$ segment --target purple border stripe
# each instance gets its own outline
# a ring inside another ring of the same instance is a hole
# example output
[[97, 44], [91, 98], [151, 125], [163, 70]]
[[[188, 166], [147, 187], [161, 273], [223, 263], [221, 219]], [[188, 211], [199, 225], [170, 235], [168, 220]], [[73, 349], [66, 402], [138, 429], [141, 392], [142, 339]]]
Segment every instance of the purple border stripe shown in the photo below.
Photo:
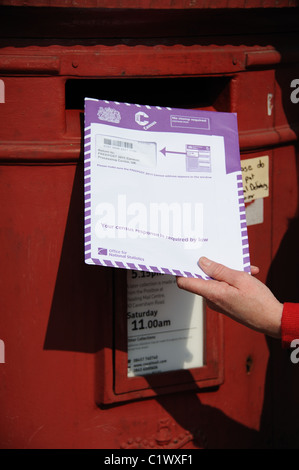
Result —
[[248, 267], [244, 267], [244, 271], [247, 272], [249, 272], [250, 274], [251, 270], [251, 268], [249, 265]]
[[213, 280], [213, 278], [209, 276], [205, 275], [206, 276], [202, 276], [197, 274], [195, 276], [204, 280]]
[[117, 261], [115, 262], [118, 267], [126, 269], [126, 266], [121, 262]]
[[181, 276], [183, 276], [183, 273], [181, 271], [177, 270], [174, 269], [173, 271], [176, 275]]
[[135, 267], [137, 266], [132, 263], [127, 263], [127, 264], [131, 269], [135, 269], [135, 270], [139, 268]]
[[140, 269], [144, 271], [148, 271], [148, 270], [147, 266], [143, 265], [138, 265]]
[[172, 274], [172, 272], [167, 268], [161, 268], [162, 271], [166, 274]]
[[109, 260], [103, 260], [106, 265], [110, 267], [114, 267], [114, 264]]
[[90, 151], [91, 145], [91, 127], [84, 129], [84, 216], [85, 220], [84, 225], [84, 230], [85, 258], [86, 262], [91, 259], [94, 264], [102, 266], [102, 264], [99, 260], [91, 258], [91, 225], [90, 227], [91, 219], [90, 220], [91, 212], [91, 192], [90, 194], [91, 186], [91, 155]]
[[187, 277], [193, 277], [192, 273], [184, 271], [186, 272], [183, 273], [185, 273]]
[[244, 192], [238, 189], [241, 188], [242, 173], [238, 173], [236, 176], [238, 196], [239, 208], [240, 223], [242, 240], [241, 241], [242, 245], [243, 261], [243, 270], [246, 271], [246, 266], [248, 262], [250, 264], [249, 248], [248, 243], [248, 234], [247, 229], [246, 214], [244, 200]]
[[103, 266], [102, 262], [100, 260], [93, 258], [92, 257], [92, 262], [93, 260], [94, 264], [98, 265]]
[[150, 269], [154, 272], [160, 273], [160, 271], [157, 267], [153, 266], [150, 266]]
[[147, 266], [145, 266], [142, 264], [138, 264], [139, 268], [143, 271], [148, 271]]

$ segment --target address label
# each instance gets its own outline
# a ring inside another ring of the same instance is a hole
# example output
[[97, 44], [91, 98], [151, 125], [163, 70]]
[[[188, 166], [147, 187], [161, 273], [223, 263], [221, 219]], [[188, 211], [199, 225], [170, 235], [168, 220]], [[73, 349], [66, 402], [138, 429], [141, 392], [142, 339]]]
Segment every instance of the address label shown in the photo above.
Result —
[[108, 163], [109, 162], [117, 163], [134, 166], [156, 167], [157, 159], [156, 142], [149, 142], [127, 139], [106, 135], [96, 135], [96, 153], [98, 160]]

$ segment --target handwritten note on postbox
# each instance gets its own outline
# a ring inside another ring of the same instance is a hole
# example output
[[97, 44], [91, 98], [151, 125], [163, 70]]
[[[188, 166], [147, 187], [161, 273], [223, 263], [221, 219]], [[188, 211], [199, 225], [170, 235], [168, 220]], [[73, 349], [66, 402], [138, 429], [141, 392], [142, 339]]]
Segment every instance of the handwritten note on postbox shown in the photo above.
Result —
[[244, 160], [241, 161], [242, 177], [243, 182], [244, 202], [247, 203], [251, 202], [259, 198], [264, 198], [269, 196], [269, 157], [267, 156], [258, 157]]

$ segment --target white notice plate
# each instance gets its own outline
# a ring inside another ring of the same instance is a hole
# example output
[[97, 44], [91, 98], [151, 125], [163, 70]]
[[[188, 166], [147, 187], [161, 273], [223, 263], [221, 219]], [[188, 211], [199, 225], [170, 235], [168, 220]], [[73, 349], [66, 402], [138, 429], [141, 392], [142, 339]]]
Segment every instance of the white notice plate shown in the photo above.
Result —
[[202, 297], [177, 289], [176, 280], [174, 276], [132, 270], [127, 272], [127, 316], [128, 338], [128, 377], [141, 376], [169, 371], [195, 368], [204, 366], [204, 341], [203, 328], [204, 306]]

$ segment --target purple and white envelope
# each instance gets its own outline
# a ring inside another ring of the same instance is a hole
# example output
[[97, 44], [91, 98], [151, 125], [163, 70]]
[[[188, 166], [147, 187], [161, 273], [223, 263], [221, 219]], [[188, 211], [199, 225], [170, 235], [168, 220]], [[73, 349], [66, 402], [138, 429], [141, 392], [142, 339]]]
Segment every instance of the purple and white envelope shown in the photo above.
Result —
[[85, 262], [88, 264], [208, 279], [197, 263], [200, 256], [205, 256], [232, 268], [250, 272], [250, 261], [238, 139], [237, 118], [234, 113], [228, 113], [166, 108], [98, 100], [85, 98], [84, 172], [85, 184]]

